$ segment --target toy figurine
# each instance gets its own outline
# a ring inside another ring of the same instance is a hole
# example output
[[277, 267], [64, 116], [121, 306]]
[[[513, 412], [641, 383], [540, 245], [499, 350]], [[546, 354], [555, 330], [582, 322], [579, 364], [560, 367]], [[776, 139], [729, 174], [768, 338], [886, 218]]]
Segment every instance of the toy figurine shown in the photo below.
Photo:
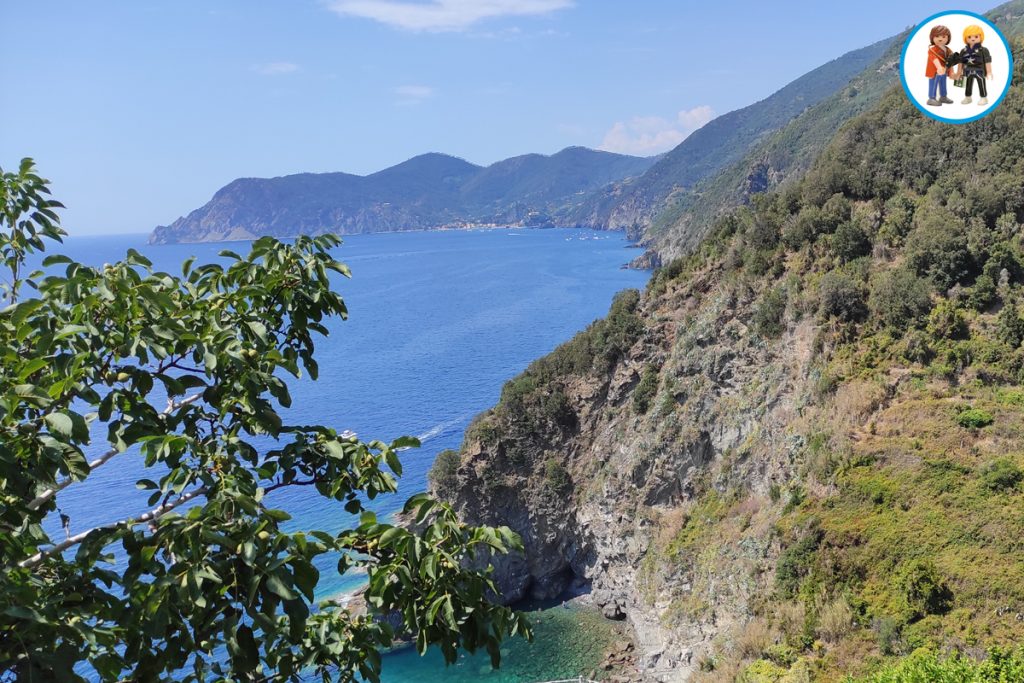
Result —
[[954, 101], [948, 98], [946, 86], [947, 74], [947, 61], [953, 51], [947, 46], [951, 40], [951, 32], [946, 26], [937, 25], [930, 30], [930, 44], [928, 52], [928, 59], [925, 76], [929, 79], [929, 97], [927, 104], [933, 106], [940, 106], [944, 103], [949, 105]]
[[958, 65], [959, 71], [959, 77], [964, 77], [966, 84], [965, 97], [961, 104], [970, 104], [972, 100], [973, 84], [977, 81], [979, 98], [978, 106], [988, 105], [986, 78], [992, 78], [992, 71], [991, 56], [989, 50], [982, 45], [984, 38], [984, 30], [979, 26], [974, 24], [964, 28], [963, 37], [966, 46], [959, 52], [952, 56], [946, 63]]

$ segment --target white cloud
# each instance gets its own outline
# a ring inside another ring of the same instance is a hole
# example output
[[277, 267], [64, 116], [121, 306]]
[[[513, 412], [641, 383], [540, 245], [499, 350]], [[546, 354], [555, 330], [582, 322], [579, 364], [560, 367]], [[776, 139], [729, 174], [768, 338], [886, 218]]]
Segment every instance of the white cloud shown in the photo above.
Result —
[[371, 19], [393, 27], [413, 31], [462, 31], [481, 21], [498, 17], [539, 15], [574, 6], [574, 0], [430, 0], [426, 2], [413, 2], [394, 0], [328, 0], [327, 6], [338, 15]]
[[693, 132], [712, 120], [716, 115], [709, 105], [701, 105], [688, 110], [679, 111], [674, 121], [657, 116], [635, 117], [627, 122], [616, 122], [606, 134], [599, 148], [606, 151], [644, 156], [658, 154], [674, 148]]
[[270, 63], [257, 65], [253, 67], [254, 71], [262, 75], [269, 76], [284, 75], [294, 73], [300, 70], [300, 67], [296, 64], [288, 62], [274, 62]]
[[398, 96], [398, 104], [407, 105], [418, 104], [434, 96], [437, 92], [433, 87], [421, 85], [404, 85], [393, 88], [393, 93]]

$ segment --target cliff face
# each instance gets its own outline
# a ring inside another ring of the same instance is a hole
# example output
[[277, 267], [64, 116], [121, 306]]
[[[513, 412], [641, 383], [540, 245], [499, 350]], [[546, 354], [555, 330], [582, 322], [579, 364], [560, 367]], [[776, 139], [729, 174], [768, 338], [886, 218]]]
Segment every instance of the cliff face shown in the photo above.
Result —
[[982, 121], [955, 127], [927, 120], [895, 89], [837, 133], [805, 177], [721, 217], [695, 252], [658, 270], [646, 291], [621, 293], [607, 316], [506, 384], [498, 405], [470, 425], [460, 455], [441, 458], [430, 475], [432, 492], [450, 501], [472, 523], [507, 524], [524, 537], [525, 556], [497, 559], [496, 573], [507, 600], [553, 596], [574, 582], [587, 582], [608, 618], [627, 618], [635, 630], [644, 675], [650, 680], [835, 680], [923, 646], [980, 656], [988, 646], [1018, 643], [1024, 638], [1024, 517], [1024, 386], [1024, 156], [1024, 44], [1016, 44], [1016, 84], [998, 110]]
[[[769, 515], [756, 509], [768, 499], [772, 485], [784, 485], [794, 473], [789, 456], [799, 443], [789, 436], [790, 426], [808, 400], [813, 326], [802, 323], [777, 341], [766, 342], [749, 328], [750, 293], [741, 298], [716, 282], [714, 270], [647, 299], [633, 313], [646, 323], [638, 338], [600, 372], [561, 378], [545, 389], [547, 405], [521, 413], [501, 408], [481, 417], [468, 433], [457, 477], [443, 484], [437, 493], [455, 498], [461, 514], [472, 523], [507, 524], [524, 537], [527, 557], [499, 558], [495, 569], [506, 598], [554, 597], [576, 580], [590, 582], [595, 599], [609, 618], [629, 618], [636, 631], [648, 676], [683, 675], [694, 672], [723, 627], [750, 613], [750, 602], [771, 580], [763, 570], [779, 552], [778, 544], [765, 533]], [[652, 551], [693, 514], [705, 514], [691, 507], [695, 498], [739, 485], [750, 495], [752, 519], [746, 529], [729, 528], [734, 545], [723, 545], [695, 565], [663, 566]], [[662, 388], [649, 398], [645, 413], [636, 396], [655, 373]], [[690, 607], [699, 605], [697, 619], [682, 618]], [[567, 415], [552, 412], [563, 400]]]

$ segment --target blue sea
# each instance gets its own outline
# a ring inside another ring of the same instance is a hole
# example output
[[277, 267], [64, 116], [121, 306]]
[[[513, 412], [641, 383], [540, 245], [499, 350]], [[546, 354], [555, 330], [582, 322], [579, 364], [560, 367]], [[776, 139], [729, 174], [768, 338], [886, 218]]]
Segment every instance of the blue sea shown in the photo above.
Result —
[[[285, 422], [324, 424], [356, 432], [361, 439], [391, 440], [404, 434], [419, 437], [423, 447], [402, 452], [404, 471], [398, 495], [372, 501], [371, 508], [384, 517], [401, 508], [407, 497], [426, 488], [426, 474], [437, 452], [458, 446], [472, 417], [496, 403], [503, 383], [606, 312], [615, 293], [629, 287], [643, 288], [649, 274], [619, 267], [637, 255], [620, 234], [575, 230], [495, 230], [419, 232], [348, 236], [336, 256], [350, 266], [353, 278], [337, 281], [351, 315], [347, 321], [334, 320], [329, 337], [318, 340], [319, 381], [302, 380], [292, 383], [293, 407], [284, 414]], [[485, 657], [468, 657], [449, 669], [435, 653], [422, 658], [406, 648], [385, 657], [384, 679], [390, 683], [443, 680], [526, 681], [577, 675], [600, 659], [605, 628], [588, 613], [557, 607], [536, 614], [539, 638], [532, 646], [510, 643], [501, 671], [491, 672]], [[99, 469], [83, 484], [70, 487], [59, 498], [60, 509], [71, 519], [71, 533], [145, 510], [146, 493], [135, 490], [135, 481], [146, 476], [141, 462], [128, 453]], [[135, 248], [152, 260], [156, 269], [176, 273], [189, 255], [201, 262], [215, 260], [221, 248], [245, 252], [246, 243], [148, 246], [145, 234], [113, 237], [73, 238], [52, 250], [96, 266], [122, 258], [127, 248]], [[283, 492], [273, 503], [293, 514], [295, 527], [338, 531], [351, 521], [344, 511], [307, 490]], [[325, 598], [358, 588], [360, 576], [339, 576], [325, 565], [318, 593]], [[104, 450], [102, 442], [95, 444], [95, 455]]]

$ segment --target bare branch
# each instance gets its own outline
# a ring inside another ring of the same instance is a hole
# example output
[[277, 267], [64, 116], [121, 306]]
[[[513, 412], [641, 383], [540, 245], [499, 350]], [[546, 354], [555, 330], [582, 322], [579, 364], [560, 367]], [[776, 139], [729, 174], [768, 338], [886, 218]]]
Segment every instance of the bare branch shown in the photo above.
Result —
[[283, 488], [287, 488], [293, 486], [305, 486], [316, 485], [322, 481], [319, 477], [315, 477], [308, 480], [293, 480], [288, 482], [280, 481], [273, 484], [264, 489], [264, 494]]
[[[44, 491], [27, 504], [28, 509], [36, 510], [52, 498], [59, 492], [77, 480], [68, 477], [59, 482], [55, 486]], [[200, 398], [202, 394], [195, 394], [176, 402], [168, 398], [168, 406], [160, 415], [165, 416], [178, 409], [194, 402]], [[101, 466], [121, 452], [116, 449], [111, 449], [98, 458], [89, 463], [90, 472]]]
[[120, 527], [132, 527], [153, 522], [174, 509], [196, 498], [207, 494], [211, 490], [207, 485], [190, 492], [183, 494], [174, 501], [166, 503], [136, 517], [130, 518], [106, 525], [97, 526], [68, 538], [64, 541], [38, 553], [18, 563], [20, 568], [33, 568], [45, 559], [81, 543], [91, 534], [98, 531], [112, 531]]

